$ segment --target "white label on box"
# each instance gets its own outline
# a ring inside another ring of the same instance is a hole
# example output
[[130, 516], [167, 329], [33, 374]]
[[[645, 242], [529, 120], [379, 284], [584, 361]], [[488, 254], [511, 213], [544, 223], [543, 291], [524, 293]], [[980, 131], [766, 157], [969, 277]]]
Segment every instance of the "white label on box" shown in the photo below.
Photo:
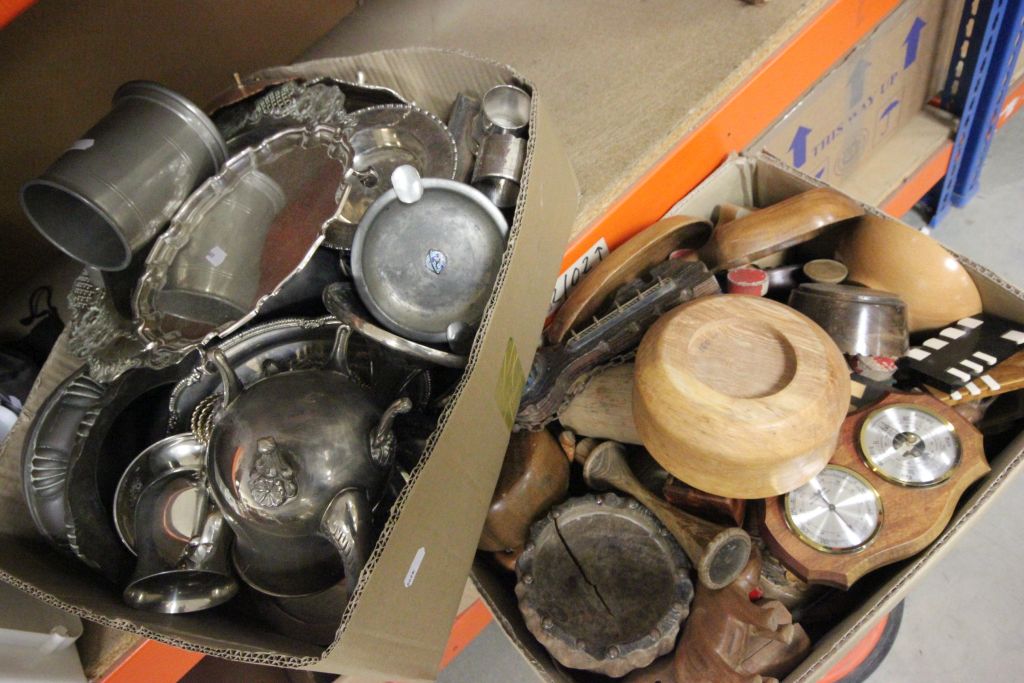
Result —
[[931, 338], [924, 341], [922, 345], [935, 350], [940, 350], [949, 343], [937, 338]]
[[610, 253], [606, 240], [602, 237], [585, 253], [559, 276], [553, 292], [548, 314], [553, 313], [564, 301], [569, 292], [587, 273]]
[[403, 582], [405, 587], [408, 588], [412, 586], [425, 555], [425, 547], [420, 547], [415, 554]]
[[951, 367], [946, 369], [946, 373], [951, 375], [959, 380], [963, 382], [967, 382], [971, 380], [971, 375], [956, 368]]
[[915, 347], [913, 347], [907, 350], [906, 356], [914, 360], [921, 361], [929, 357], [931, 353], [922, 349]]
[[956, 325], [970, 329], [975, 329], [983, 324], [983, 321], [972, 317], [968, 317], [958, 321]]

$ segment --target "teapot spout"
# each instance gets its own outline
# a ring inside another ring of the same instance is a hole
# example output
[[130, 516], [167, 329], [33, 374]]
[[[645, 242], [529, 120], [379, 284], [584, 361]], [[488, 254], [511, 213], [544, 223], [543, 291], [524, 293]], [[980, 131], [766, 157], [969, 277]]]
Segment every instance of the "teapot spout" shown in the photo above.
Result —
[[405, 396], [394, 401], [384, 412], [378, 424], [370, 436], [370, 451], [372, 459], [380, 467], [385, 468], [390, 467], [393, 460], [395, 449], [395, 438], [392, 432], [392, 425], [396, 416], [410, 411], [412, 407], [412, 401]]
[[205, 356], [205, 366], [208, 371], [216, 370], [220, 375], [223, 387], [223, 406], [228, 406], [242, 393], [243, 388], [241, 383], [222, 350], [218, 348], [207, 349]]

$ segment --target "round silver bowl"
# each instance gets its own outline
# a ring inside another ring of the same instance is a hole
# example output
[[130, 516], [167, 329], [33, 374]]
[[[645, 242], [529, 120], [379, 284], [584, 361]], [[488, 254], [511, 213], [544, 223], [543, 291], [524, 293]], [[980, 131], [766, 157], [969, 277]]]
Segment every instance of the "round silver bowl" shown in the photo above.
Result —
[[[356, 232], [351, 257], [352, 274], [360, 298], [372, 315], [386, 328], [409, 339], [430, 343], [447, 342], [449, 325], [461, 324], [474, 329], [481, 319], [500, 266], [509, 227], [504, 216], [483, 194], [469, 186], [452, 180], [432, 178], [420, 179], [412, 168], [405, 166], [397, 170], [392, 182], [398, 187], [382, 195], [365, 214]], [[395, 182], [404, 171], [408, 175], [400, 181]]]

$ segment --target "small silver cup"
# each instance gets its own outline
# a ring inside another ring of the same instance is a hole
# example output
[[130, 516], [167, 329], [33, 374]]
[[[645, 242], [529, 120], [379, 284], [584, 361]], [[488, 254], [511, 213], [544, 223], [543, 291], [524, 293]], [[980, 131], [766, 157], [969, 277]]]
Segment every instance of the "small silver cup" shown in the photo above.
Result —
[[26, 183], [21, 190], [22, 209], [40, 233], [72, 258], [103, 270], [121, 270], [128, 267], [134, 255], [157, 234], [192, 191], [226, 162], [227, 148], [215, 125], [196, 105], [180, 95], [155, 83], [135, 81], [124, 84], [115, 92], [111, 111], [72, 145], [40, 177]]
[[510, 208], [515, 205], [519, 192], [526, 152], [526, 140], [509, 134], [495, 134], [482, 137], [472, 176], [472, 185], [486, 196], [493, 203], [500, 209]]
[[529, 125], [531, 104], [531, 97], [524, 89], [511, 85], [500, 85], [492, 88], [484, 94], [481, 105], [482, 129], [484, 134], [507, 134], [519, 137], [525, 136]]
[[193, 612], [214, 607], [227, 601], [238, 592], [238, 584], [230, 569], [230, 550], [231, 532], [219, 510], [211, 504], [201, 477], [197, 472], [176, 472], [153, 482], [141, 495], [137, 505], [135, 525], [135, 539], [138, 561], [134, 574], [122, 595], [126, 603], [134, 608], [170, 614]]

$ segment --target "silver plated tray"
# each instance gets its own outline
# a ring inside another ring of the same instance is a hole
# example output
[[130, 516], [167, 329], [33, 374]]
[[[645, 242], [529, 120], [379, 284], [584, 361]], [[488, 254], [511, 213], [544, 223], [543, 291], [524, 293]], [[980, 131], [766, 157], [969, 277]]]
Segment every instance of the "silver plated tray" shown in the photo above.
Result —
[[231, 158], [222, 172], [207, 181], [187, 200], [151, 250], [133, 302], [139, 334], [147, 343], [147, 348], [162, 348], [183, 357], [191, 350], [240, 329], [309, 262], [323, 238], [325, 225], [338, 217], [349, 189], [345, 179], [351, 164], [352, 149], [337, 128], [321, 127], [313, 129], [288, 129]]
[[[280, 319], [246, 329], [221, 342], [216, 346], [223, 352], [243, 385], [247, 386], [277, 371], [323, 367], [329, 359], [339, 321], [331, 315], [314, 319], [298, 318]], [[188, 429], [193, 412], [204, 398], [221, 390], [221, 381], [217, 372], [210, 372], [201, 367], [197, 367], [173, 388], [169, 403], [168, 431], [172, 433]]]
[[413, 105], [383, 105], [363, 109], [350, 115], [350, 127], [344, 128], [353, 150], [353, 156], [348, 201], [342, 208], [339, 221], [328, 227], [328, 244], [340, 248], [350, 248], [357, 224], [376, 199], [391, 189], [391, 176], [395, 169], [404, 165], [414, 166], [422, 177], [454, 179], [458, 163], [458, 153], [455, 139], [444, 123], [431, 113]]
[[82, 367], [56, 388], [41, 407], [31, 425], [22, 455], [22, 477], [25, 495], [31, 517], [38, 531], [51, 543], [61, 549], [69, 551], [64, 500], [66, 490], [68, 464], [80, 442], [86, 438], [108, 398], [108, 386], [97, 382], [88, 376], [86, 369]]

